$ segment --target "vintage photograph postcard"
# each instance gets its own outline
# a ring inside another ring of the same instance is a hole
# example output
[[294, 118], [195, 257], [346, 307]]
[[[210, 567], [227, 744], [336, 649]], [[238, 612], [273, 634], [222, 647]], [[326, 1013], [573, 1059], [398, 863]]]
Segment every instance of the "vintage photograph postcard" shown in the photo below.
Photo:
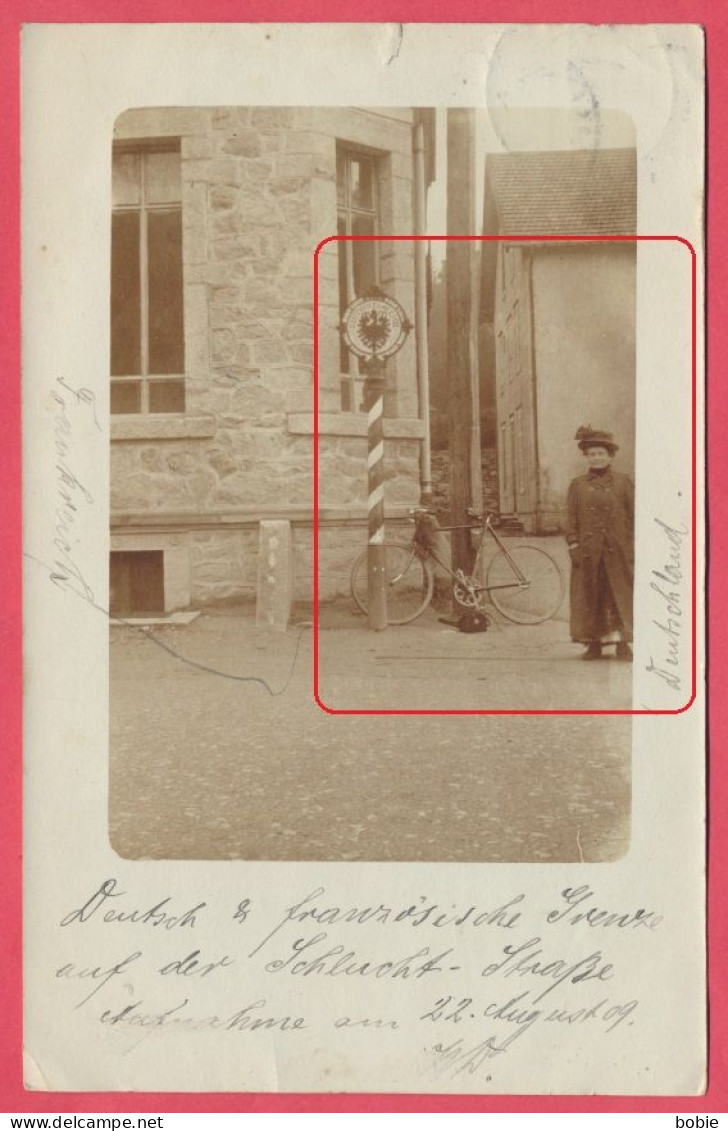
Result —
[[236, 25], [26, 25], [23, 37], [23, 347], [26, 671], [25, 928], [26, 1086], [49, 1090], [699, 1094], [706, 1086], [704, 843], [702, 227], [704, 99], [702, 30], [686, 26]]

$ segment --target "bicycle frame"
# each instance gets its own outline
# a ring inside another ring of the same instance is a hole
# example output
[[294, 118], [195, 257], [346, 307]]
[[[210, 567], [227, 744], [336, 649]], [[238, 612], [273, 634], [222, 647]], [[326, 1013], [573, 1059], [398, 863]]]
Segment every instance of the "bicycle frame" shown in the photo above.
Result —
[[[508, 551], [507, 547], [498, 535], [492, 524], [492, 517], [489, 513], [482, 522], [449, 526], [438, 526], [438, 531], [449, 532], [457, 530], [481, 531], [473, 563], [473, 576], [477, 574], [486, 532], [491, 536], [500, 550], [504, 555], [514, 573], [515, 582], [493, 586], [475, 585], [475, 591], [479, 593], [487, 593], [497, 589], [527, 588], [530, 584]], [[415, 512], [412, 518], [415, 524], [414, 543], [414, 551], [417, 552], [420, 546], [425, 552], [425, 557], [433, 559], [455, 582], [460, 581], [458, 574], [442, 561], [432, 548], [427, 537], [417, 538], [425, 511]]]

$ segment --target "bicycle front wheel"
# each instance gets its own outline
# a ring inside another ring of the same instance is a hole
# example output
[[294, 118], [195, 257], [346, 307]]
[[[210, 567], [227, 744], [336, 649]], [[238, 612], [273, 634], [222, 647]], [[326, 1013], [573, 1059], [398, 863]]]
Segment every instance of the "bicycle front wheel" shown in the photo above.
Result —
[[[510, 548], [507, 554], [501, 550], [492, 560], [487, 571], [486, 584], [492, 604], [504, 617], [515, 623], [536, 625], [552, 618], [562, 605], [565, 591], [564, 581], [559, 567], [547, 552], [535, 546], [524, 545]], [[522, 576], [523, 582], [519, 581], [516, 569]]]
[[[413, 547], [389, 543], [385, 543], [387, 590], [387, 620], [390, 625], [403, 625], [413, 621], [424, 612], [432, 599], [433, 589], [433, 575], [428, 563], [416, 554]], [[351, 574], [351, 594], [358, 608], [364, 613], [368, 613], [368, 549], [364, 549], [355, 562]]]

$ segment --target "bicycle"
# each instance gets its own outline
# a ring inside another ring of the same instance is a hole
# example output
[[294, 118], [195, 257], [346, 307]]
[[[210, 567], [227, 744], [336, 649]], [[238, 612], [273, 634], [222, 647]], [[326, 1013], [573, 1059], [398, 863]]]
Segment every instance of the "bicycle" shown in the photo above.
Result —
[[[408, 515], [416, 527], [410, 546], [385, 541], [386, 560], [388, 624], [393, 625], [409, 624], [425, 612], [433, 598], [435, 583], [433, 561], [452, 578], [454, 600], [465, 610], [482, 610], [487, 598], [504, 617], [514, 623], [536, 625], [552, 618], [562, 605], [565, 591], [564, 579], [557, 564], [547, 552], [539, 547], [525, 544], [507, 548], [495, 530], [496, 521], [491, 513], [483, 516], [470, 509], [465, 513], [471, 521], [465, 525], [440, 527], [435, 511], [415, 507]], [[438, 556], [434, 546], [437, 533], [464, 529], [480, 533], [471, 576], [459, 569], [454, 571]], [[368, 549], [356, 558], [351, 573], [351, 594], [360, 612], [368, 612]], [[495, 541], [499, 550], [488, 565], [484, 585], [478, 579], [478, 569], [486, 533]]]

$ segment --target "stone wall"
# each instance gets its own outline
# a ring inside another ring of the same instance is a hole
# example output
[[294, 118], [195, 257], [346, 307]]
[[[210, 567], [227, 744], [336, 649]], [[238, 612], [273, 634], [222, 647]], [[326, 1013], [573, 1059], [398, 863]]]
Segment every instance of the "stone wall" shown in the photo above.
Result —
[[196, 606], [217, 601], [255, 599], [258, 556], [258, 527], [249, 529], [230, 531], [195, 531], [191, 533], [190, 561], [192, 582], [191, 603]]
[[[304, 524], [313, 507], [313, 435], [292, 423], [311, 411], [313, 388], [313, 269], [316, 244], [336, 232], [336, 142], [379, 151], [378, 203], [383, 230], [404, 234], [412, 231], [411, 111], [258, 107], [134, 110], [121, 115], [114, 130], [118, 139], [179, 137], [181, 149], [186, 380], [186, 413], [179, 416], [115, 417], [112, 422], [111, 481], [112, 528], [118, 533], [154, 518], [162, 530], [166, 515], [178, 525], [188, 522], [193, 603], [248, 594], [254, 589], [257, 534], [253, 522], [290, 507]], [[366, 440], [354, 419], [351, 429], [322, 430], [319, 447], [321, 508], [350, 508], [363, 518], [366, 501]], [[320, 409], [342, 418], [339, 360], [337, 247], [330, 243], [320, 253]], [[405, 506], [417, 500], [418, 443], [406, 433], [387, 445], [388, 501]], [[417, 416], [414, 344], [411, 340], [389, 366], [386, 412], [391, 419]], [[413, 315], [413, 244], [394, 242], [380, 245], [381, 284]], [[302, 537], [294, 538], [298, 594], [309, 583]], [[222, 514], [229, 520], [240, 514], [240, 530], [207, 530], [206, 518]], [[332, 589], [337, 590], [339, 566], [332, 563]]]

